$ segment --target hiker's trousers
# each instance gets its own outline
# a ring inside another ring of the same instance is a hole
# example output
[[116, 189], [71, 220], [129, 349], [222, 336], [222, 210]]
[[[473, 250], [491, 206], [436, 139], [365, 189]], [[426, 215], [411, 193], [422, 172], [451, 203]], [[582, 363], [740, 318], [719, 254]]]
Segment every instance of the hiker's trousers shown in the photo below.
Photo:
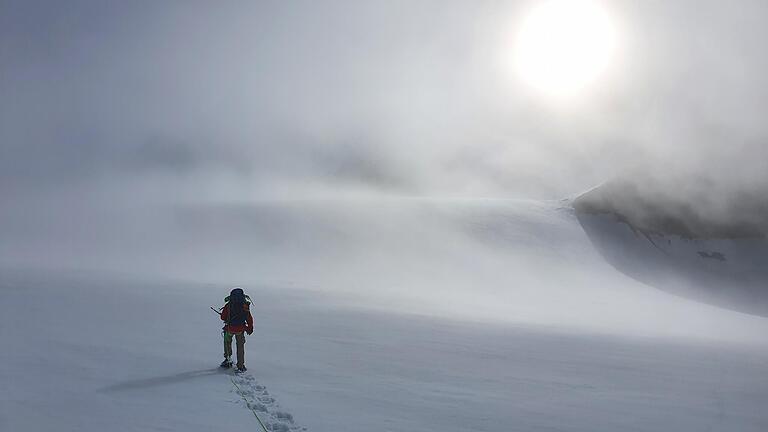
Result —
[[225, 331], [224, 336], [224, 356], [227, 358], [231, 358], [232, 354], [232, 341], [233, 335], [236, 341], [237, 361], [237, 366], [244, 366], [244, 354], [245, 336], [244, 332], [234, 333], [230, 333]]

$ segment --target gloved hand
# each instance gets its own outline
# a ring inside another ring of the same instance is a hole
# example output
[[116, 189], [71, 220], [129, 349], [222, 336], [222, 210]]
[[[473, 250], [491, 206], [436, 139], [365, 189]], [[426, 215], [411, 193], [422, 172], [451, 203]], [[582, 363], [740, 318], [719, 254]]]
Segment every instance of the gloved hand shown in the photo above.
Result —
[[253, 327], [247, 327], [245, 330], [248, 335], [251, 335], [253, 332]]

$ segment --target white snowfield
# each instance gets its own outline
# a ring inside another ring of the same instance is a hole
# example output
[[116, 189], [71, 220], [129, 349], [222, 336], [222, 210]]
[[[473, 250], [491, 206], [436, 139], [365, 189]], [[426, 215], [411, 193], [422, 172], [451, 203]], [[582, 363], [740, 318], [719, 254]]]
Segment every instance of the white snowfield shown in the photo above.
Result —
[[[341, 203], [299, 202], [189, 208], [133, 214], [117, 211], [108, 219], [67, 218], [38, 230], [21, 230], [39, 215], [0, 214], [0, 431], [166, 431], [261, 430], [254, 412], [274, 431], [599, 431], [767, 431], [768, 422], [768, 320], [682, 299], [641, 284], [615, 270], [595, 251], [567, 205], [558, 202], [389, 200]], [[246, 343], [248, 373], [238, 377], [217, 367], [222, 355], [221, 322], [212, 311], [234, 285], [243, 286], [252, 299], [256, 330]]]

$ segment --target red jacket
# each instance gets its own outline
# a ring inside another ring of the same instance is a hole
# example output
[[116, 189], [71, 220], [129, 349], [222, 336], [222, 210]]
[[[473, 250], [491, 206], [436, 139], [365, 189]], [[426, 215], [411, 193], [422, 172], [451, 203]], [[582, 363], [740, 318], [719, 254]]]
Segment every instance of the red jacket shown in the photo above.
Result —
[[[243, 310], [245, 313], [246, 320], [246, 324], [244, 325], [227, 324], [225, 327], [226, 331], [233, 334], [237, 333], [252, 331], [253, 327], [253, 320], [252, 316], [250, 312], [248, 303], [243, 303]], [[226, 322], [229, 316], [229, 303], [227, 303], [222, 310], [220, 316], [222, 320]]]

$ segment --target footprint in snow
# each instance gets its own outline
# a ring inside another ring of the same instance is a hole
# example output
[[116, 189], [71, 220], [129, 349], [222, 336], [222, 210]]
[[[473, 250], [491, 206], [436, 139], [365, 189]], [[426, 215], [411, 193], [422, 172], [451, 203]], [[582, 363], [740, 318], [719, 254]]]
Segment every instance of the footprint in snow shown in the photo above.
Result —
[[247, 408], [254, 412], [264, 424], [268, 432], [288, 432], [307, 431], [306, 427], [296, 425], [292, 414], [282, 410], [277, 402], [268, 392], [265, 386], [259, 384], [253, 376], [247, 373], [245, 374], [233, 374], [232, 381], [235, 385], [233, 391], [238, 394], [245, 403]]

